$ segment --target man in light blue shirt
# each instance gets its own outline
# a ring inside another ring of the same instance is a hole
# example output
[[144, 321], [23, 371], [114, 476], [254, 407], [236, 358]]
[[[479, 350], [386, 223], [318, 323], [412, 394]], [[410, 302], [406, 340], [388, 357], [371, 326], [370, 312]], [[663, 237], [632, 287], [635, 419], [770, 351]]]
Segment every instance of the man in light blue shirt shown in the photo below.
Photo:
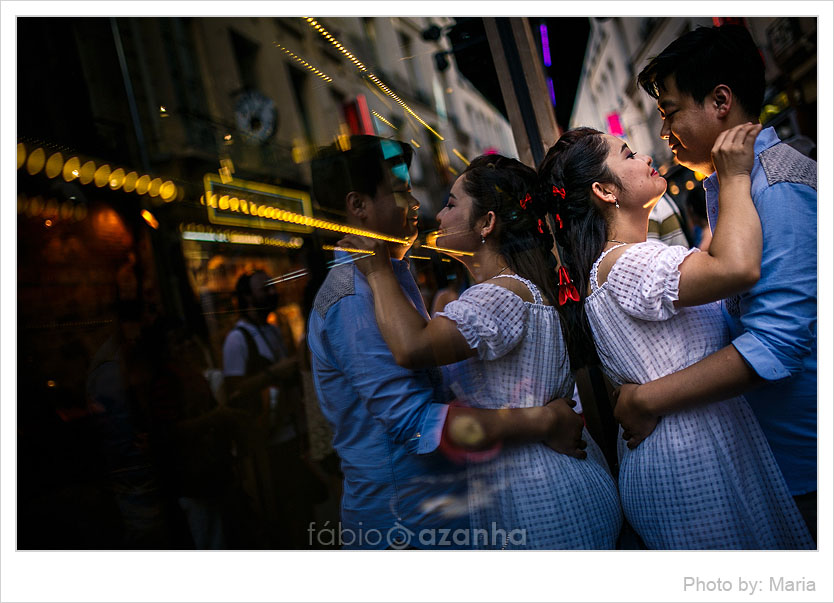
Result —
[[[767, 437], [794, 497], [816, 492], [816, 406], [817, 400], [816, 329], [817, 312], [816, 163], [780, 141], [773, 128], [767, 128], [757, 136], [752, 181], [752, 197], [761, 221], [763, 234], [762, 268], [759, 282], [746, 293], [724, 300], [722, 305], [735, 349], [767, 384], [745, 393]], [[718, 211], [718, 181], [715, 173], [704, 182], [710, 227], [714, 227]]]
[[[682, 371], [647, 384], [623, 386], [617, 403], [647, 408], [656, 399], [715, 401], [743, 393], [757, 416], [791, 492], [813, 536], [816, 532], [816, 389], [816, 272], [816, 163], [781, 142], [771, 127], [760, 132], [755, 143], [755, 161], [751, 176], [753, 202], [758, 210], [763, 233], [761, 280], [746, 293], [722, 302], [732, 339], [732, 344]], [[656, 99], [663, 121], [661, 137], [667, 141], [680, 164], [710, 176], [705, 181], [709, 223], [713, 226], [717, 218], [719, 185], [710, 153], [720, 132], [747, 122], [755, 123], [764, 97], [764, 64], [748, 31], [739, 25], [699, 29], [679, 37], [645, 67], [637, 79], [644, 90]]]
[[[325, 544], [336, 542], [347, 548], [379, 549], [394, 548], [472, 548], [475, 538], [487, 538], [490, 544], [524, 537], [498, 529], [492, 534], [473, 534], [470, 530], [465, 466], [455, 464], [438, 452], [448, 415], [472, 418], [493, 441], [514, 438], [527, 441], [547, 440], [558, 428], [556, 405], [567, 403], [558, 399], [543, 407], [500, 410], [449, 408], [438, 369], [411, 370], [398, 366], [376, 324], [373, 295], [363, 274], [343, 254], [337, 253], [337, 266], [332, 268], [317, 294], [309, 317], [308, 340], [315, 385], [323, 413], [333, 428], [333, 444], [341, 460], [344, 482], [340, 526], [334, 539], [333, 526], [310, 526], [310, 537]], [[404, 257], [417, 235], [418, 201], [412, 196], [408, 174], [412, 151], [407, 144], [370, 136], [351, 136], [348, 150], [335, 145], [322, 150], [313, 164], [313, 187], [318, 203], [333, 210], [345, 212], [350, 226], [388, 238], [395, 275], [407, 296], [428, 321], [425, 305]]]

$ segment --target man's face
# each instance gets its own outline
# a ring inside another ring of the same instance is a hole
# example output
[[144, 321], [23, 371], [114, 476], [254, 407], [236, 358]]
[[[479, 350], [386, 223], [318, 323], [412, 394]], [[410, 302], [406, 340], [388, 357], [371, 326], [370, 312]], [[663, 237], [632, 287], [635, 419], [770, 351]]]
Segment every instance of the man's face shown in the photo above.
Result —
[[403, 254], [417, 238], [418, 230], [418, 212], [420, 205], [411, 192], [411, 187], [407, 167], [403, 162], [389, 167], [386, 171], [386, 178], [380, 183], [374, 196], [368, 206], [369, 215], [366, 224], [367, 228], [391, 236], [409, 240], [409, 246], [397, 246], [403, 248]]
[[711, 158], [711, 150], [718, 134], [724, 129], [707, 102], [700, 104], [690, 95], [679, 91], [673, 75], [669, 75], [664, 82], [665, 89], [661, 90], [657, 103], [663, 122], [660, 137], [668, 142], [679, 163], [690, 169], [709, 174], [714, 171]]

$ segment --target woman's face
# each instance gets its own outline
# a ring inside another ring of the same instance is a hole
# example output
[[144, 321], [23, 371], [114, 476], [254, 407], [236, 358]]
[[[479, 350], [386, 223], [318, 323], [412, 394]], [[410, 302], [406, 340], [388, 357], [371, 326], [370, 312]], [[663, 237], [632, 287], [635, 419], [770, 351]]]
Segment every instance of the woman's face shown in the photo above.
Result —
[[645, 209], [653, 206], [666, 190], [667, 182], [656, 170], [651, 167], [652, 161], [649, 156], [634, 153], [623, 140], [610, 135], [605, 135], [609, 148], [607, 164], [611, 172], [619, 178], [622, 188], [618, 191], [617, 198], [621, 206], [625, 204], [627, 207], [636, 205]]
[[447, 204], [436, 216], [440, 229], [436, 244], [440, 247], [462, 251], [473, 251], [480, 243], [480, 236], [475, 225], [472, 224], [471, 219], [473, 200], [464, 190], [465, 175], [461, 175], [456, 181], [452, 187]]

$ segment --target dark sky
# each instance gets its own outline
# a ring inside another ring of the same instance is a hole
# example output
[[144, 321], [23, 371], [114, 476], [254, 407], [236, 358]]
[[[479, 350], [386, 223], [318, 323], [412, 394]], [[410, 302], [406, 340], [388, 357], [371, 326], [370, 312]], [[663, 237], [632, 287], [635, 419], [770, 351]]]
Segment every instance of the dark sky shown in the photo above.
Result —
[[[550, 18], [528, 17], [541, 57], [540, 23], [544, 23], [547, 27], [552, 66], [545, 69], [545, 74], [553, 79], [556, 98], [556, 119], [560, 126], [566, 129], [572, 110], [590, 28], [588, 17], [563, 18]], [[448, 34], [455, 51], [455, 57], [459, 69], [500, 112], [507, 116], [481, 17], [456, 18], [456, 25]]]

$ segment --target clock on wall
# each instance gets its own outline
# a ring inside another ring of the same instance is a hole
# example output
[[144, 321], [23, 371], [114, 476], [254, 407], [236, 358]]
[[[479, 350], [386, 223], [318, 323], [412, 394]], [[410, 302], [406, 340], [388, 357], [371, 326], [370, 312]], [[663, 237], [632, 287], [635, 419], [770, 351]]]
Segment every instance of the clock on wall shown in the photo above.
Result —
[[248, 90], [240, 95], [235, 104], [235, 119], [238, 130], [245, 136], [259, 142], [265, 142], [274, 135], [277, 128], [278, 115], [275, 103], [268, 97], [259, 91], [255, 90]]

